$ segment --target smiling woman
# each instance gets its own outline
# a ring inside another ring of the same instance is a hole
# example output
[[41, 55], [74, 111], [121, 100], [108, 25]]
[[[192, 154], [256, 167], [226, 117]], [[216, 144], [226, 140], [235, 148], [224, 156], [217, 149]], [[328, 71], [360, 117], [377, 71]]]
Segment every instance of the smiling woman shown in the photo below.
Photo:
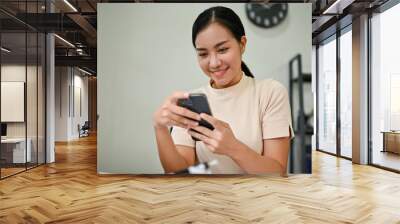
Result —
[[[212, 173], [219, 174], [234, 174], [249, 173], [256, 174], [273, 173], [286, 174], [290, 138], [294, 136], [291, 124], [290, 106], [286, 89], [280, 83], [271, 79], [257, 81], [242, 59], [247, 41], [243, 25], [238, 16], [229, 8], [219, 6], [207, 9], [199, 15], [193, 25], [192, 32], [192, 42], [197, 54], [198, 63], [204, 74], [210, 78], [209, 84], [201, 88], [191, 91], [193, 93], [203, 93], [207, 96], [213, 115], [198, 114], [177, 105], [178, 99], [189, 98], [189, 93], [183, 92], [176, 92], [167, 98], [154, 114], [154, 126], [161, 163], [166, 173], [176, 172], [200, 162], [206, 162], [217, 159], [218, 164], [212, 167]], [[213, 125], [213, 130], [200, 126], [198, 122], [202, 119]], [[168, 131], [170, 126], [174, 126], [172, 132]], [[201, 140], [196, 142], [192, 137]]]

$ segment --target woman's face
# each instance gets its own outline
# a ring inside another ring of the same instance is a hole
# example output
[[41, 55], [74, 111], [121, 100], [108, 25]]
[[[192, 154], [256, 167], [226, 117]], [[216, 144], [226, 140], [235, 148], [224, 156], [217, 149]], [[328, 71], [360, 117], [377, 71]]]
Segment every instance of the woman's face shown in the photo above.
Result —
[[212, 79], [214, 88], [225, 88], [233, 85], [239, 82], [241, 78], [242, 72], [241, 68], [242, 54], [245, 48], [246, 40], [244, 35], [239, 43], [228, 29], [218, 23], [214, 22], [198, 33], [195, 42], [197, 54], [198, 62], [204, 73]]

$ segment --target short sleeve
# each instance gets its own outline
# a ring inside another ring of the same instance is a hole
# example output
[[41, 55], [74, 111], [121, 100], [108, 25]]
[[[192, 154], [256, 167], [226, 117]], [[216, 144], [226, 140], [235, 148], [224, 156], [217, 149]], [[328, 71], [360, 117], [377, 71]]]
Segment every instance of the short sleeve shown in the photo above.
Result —
[[276, 81], [265, 83], [270, 85], [263, 85], [261, 91], [261, 104], [262, 112], [261, 114], [263, 139], [269, 139], [283, 137], [289, 137], [293, 138], [294, 134], [292, 126], [291, 116], [291, 112], [287, 90], [283, 85]]
[[171, 136], [175, 145], [182, 145], [191, 147], [195, 147], [195, 142], [187, 132], [187, 130], [183, 128], [175, 126], [172, 127]]

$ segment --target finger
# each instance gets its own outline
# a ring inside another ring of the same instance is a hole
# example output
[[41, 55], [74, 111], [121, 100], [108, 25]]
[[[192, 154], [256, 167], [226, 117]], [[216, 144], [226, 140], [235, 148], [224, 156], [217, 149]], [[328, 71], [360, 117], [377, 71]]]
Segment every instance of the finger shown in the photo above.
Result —
[[186, 99], [189, 98], [189, 93], [181, 91], [177, 91], [173, 93], [171, 97], [171, 101], [175, 104], [177, 103], [178, 99], [182, 99], [182, 98]]
[[200, 117], [208, 122], [215, 127], [217, 127], [219, 123], [219, 120], [205, 113], [201, 113], [200, 116]]
[[184, 129], [187, 129], [187, 126], [180, 123], [174, 121], [170, 121], [168, 124], [169, 126], [173, 126], [180, 127]]
[[188, 130], [188, 133], [193, 137], [198, 139], [203, 142], [207, 144], [210, 144], [211, 143], [211, 139], [206, 136], [191, 130]]
[[188, 133], [195, 138], [196, 138], [203, 142], [206, 147], [211, 151], [214, 152], [216, 151], [216, 146], [217, 142], [214, 139], [210, 138], [207, 137], [201, 134], [197, 133], [194, 131], [188, 130]]
[[194, 120], [200, 121], [201, 119], [200, 115], [183, 107], [181, 107], [173, 104], [169, 106], [169, 109], [174, 113], [178, 115], [184, 116], [185, 117], [190, 118]]
[[195, 138], [196, 138], [202, 141], [205, 140], [206, 136], [203, 135], [191, 130], [188, 130], [188, 134]]
[[169, 113], [168, 118], [171, 120], [187, 127], [190, 125], [190, 126], [194, 126], [193, 127], [198, 125], [198, 122], [195, 121], [184, 117], [182, 116], [177, 115], [173, 113]]
[[210, 151], [215, 152], [216, 150], [216, 149], [213, 145], [209, 144], [208, 144], [204, 142], [204, 144]]
[[210, 138], [212, 138], [214, 136], [214, 132], [211, 130], [205, 127], [201, 126], [195, 126], [191, 128], [193, 129]]

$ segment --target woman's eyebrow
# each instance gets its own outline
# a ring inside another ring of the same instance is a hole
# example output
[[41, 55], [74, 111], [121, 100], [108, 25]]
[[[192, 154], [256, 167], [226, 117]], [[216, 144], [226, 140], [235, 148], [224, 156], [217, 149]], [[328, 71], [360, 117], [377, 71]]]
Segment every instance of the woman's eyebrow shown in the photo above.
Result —
[[[218, 43], [213, 47], [216, 48], [217, 48], [222, 45], [226, 43], [227, 42], [229, 41], [227, 40], [223, 41], [222, 41]], [[205, 51], [208, 49], [204, 48], [196, 48], [197, 51]]]
[[216, 44], [215, 47], [216, 48], [222, 45], [227, 42], [229, 41], [227, 40], [223, 41], [222, 41]]

